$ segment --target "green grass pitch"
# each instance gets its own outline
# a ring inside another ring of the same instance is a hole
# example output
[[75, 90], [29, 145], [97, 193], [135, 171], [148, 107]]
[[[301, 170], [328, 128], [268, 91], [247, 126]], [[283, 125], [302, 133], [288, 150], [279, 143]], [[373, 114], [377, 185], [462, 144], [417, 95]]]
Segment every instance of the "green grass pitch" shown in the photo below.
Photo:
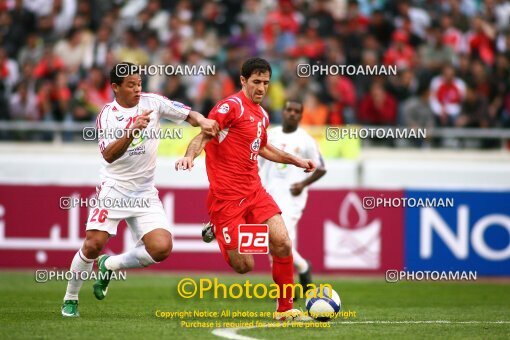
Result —
[[[127, 272], [127, 280], [112, 282], [106, 300], [96, 301], [92, 294], [92, 281], [85, 282], [80, 295], [80, 318], [65, 319], [59, 314], [66, 283], [61, 281], [35, 283], [34, 272], [5, 272], [0, 272], [0, 339], [23, 338], [72, 338], [169, 339], [222, 339], [213, 334], [214, 328], [188, 328], [181, 326], [181, 319], [164, 319], [155, 317], [156, 311], [241, 311], [274, 312], [275, 302], [269, 299], [213, 299], [209, 294], [203, 299], [184, 299], [177, 295], [177, 282], [188, 275], [162, 274], [151, 272]], [[281, 327], [260, 327], [230, 331], [231, 336], [235, 335], [258, 339], [419, 338], [477, 338], [481, 339], [510, 338], [510, 287], [508, 283], [483, 280], [476, 282], [413, 282], [387, 283], [381, 278], [352, 278], [316, 277], [316, 283], [330, 283], [341, 296], [344, 311], [356, 311], [356, 316], [348, 319], [337, 319], [329, 323], [327, 328]], [[253, 284], [260, 283], [271, 284], [269, 276], [219, 275], [219, 282], [227, 284], [244, 283], [247, 278]], [[217, 322], [256, 322], [275, 326], [271, 318], [225, 318], [186, 318], [186, 321]], [[304, 300], [298, 300], [294, 306], [304, 309]], [[192, 275], [197, 279], [208, 275]]]

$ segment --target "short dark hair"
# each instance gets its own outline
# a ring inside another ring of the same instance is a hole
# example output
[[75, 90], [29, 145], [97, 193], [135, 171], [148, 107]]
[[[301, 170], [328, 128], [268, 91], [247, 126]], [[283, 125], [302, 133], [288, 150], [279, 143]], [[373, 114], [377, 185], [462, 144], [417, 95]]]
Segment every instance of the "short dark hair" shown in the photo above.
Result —
[[304, 109], [304, 105], [301, 99], [295, 98], [287, 98], [284, 103], [284, 110], [287, 105], [287, 103], [295, 103], [300, 104], [301, 108], [301, 113]]
[[254, 73], [262, 73], [269, 72], [270, 77], [271, 77], [272, 71], [270, 64], [264, 59], [256, 57], [247, 60], [242, 64], [241, 71], [241, 76], [242, 76], [246, 79], [247, 79]]
[[140, 73], [139, 70], [138, 66], [132, 63], [128, 62], [123, 62], [116, 64], [110, 71], [110, 83], [120, 85], [122, 84], [125, 78], [131, 75]]

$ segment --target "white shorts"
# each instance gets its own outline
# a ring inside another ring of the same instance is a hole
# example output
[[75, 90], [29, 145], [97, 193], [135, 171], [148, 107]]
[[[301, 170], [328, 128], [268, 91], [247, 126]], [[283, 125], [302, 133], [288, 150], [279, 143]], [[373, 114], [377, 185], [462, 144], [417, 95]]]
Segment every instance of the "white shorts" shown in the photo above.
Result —
[[289, 211], [282, 210], [282, 218], [284, 221], [290, 240], [291, 240], [294, 247], [297, 247], [297, 225], [301, 217], [302, 213], [300, 212], [294, 211], [290, 214]]
[[[115, 182], [106, 181], [99, 189], [97, 197], [99, 201], [111, 204], [102, 204], [105, 206], [94, 207], [90, 208], [89, 214], [87, 221], [86, 230], [98, 230], [107, 232], [112, 236], [116, 235], [118, 225], [122, 220], [126, 220], [128, 226], [131, 230], [133, 238], [138, 246], [142, 243], [141, 239], [146, 234], [155, 229], [164, 229], [171, 232], [167, 216], [164, 211], [156, 189], [140, 193], [135, 193], [136, 195], [128, 195], [116, 189]], [[112, 208], [112, 202], [118, 203], [122, 201], [125, 202], [130, 201], [132, 206], [115, 204]]]

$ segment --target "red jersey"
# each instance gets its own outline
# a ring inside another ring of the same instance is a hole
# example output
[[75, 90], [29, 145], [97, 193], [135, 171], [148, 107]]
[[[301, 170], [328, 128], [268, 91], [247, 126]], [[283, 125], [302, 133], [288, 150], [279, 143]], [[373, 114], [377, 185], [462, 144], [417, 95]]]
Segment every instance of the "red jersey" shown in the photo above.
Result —
[[206, 166], [210, 187], [210, 193], [221, 200], [233, 200], [245, 198], [262, 186], [258, 172], [258, 151], [267, 144], [267, 136], [266, 129], [269, 123], [269, 116], [261, 106], [252, 102], [241, 91], [217, 103], [207, 117], [217, 121], [221, 130], [217, 137], [210, 141], [205, 147], [206, 155]]

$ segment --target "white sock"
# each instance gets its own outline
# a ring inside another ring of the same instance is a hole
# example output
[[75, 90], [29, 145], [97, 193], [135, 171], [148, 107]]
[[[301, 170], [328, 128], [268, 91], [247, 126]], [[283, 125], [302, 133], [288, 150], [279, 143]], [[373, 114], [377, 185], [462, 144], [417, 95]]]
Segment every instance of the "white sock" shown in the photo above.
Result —
[[[80, 249], [75, 255], [72, 261], [70, 269], [71, 272], [90, 272], [92, 271], [94, 259], [89, 259], [85, 257]], [[81, 288], [83, 284], [83, 280], [79, 279], [80, 275], [76, 275], [76, 276], [68, 282], [67, 288], [64, 300], [78, 300], [78, 295]]]
[[152, 264], [156, 263], [147, 251], [144, 245], [141, 245], [125, 253], [113, 256], [106, 259], [105, 263], [105, 267], [110, 270], [116, 270], [130, 268], [139, 268], [146, 267]]
[[307, 271], [309, 267], [308, 262], [299, 254], [295, 248], [293, 248], [293, 255], [294, 265], [297, 270], [299, 274], [301, 274]]

